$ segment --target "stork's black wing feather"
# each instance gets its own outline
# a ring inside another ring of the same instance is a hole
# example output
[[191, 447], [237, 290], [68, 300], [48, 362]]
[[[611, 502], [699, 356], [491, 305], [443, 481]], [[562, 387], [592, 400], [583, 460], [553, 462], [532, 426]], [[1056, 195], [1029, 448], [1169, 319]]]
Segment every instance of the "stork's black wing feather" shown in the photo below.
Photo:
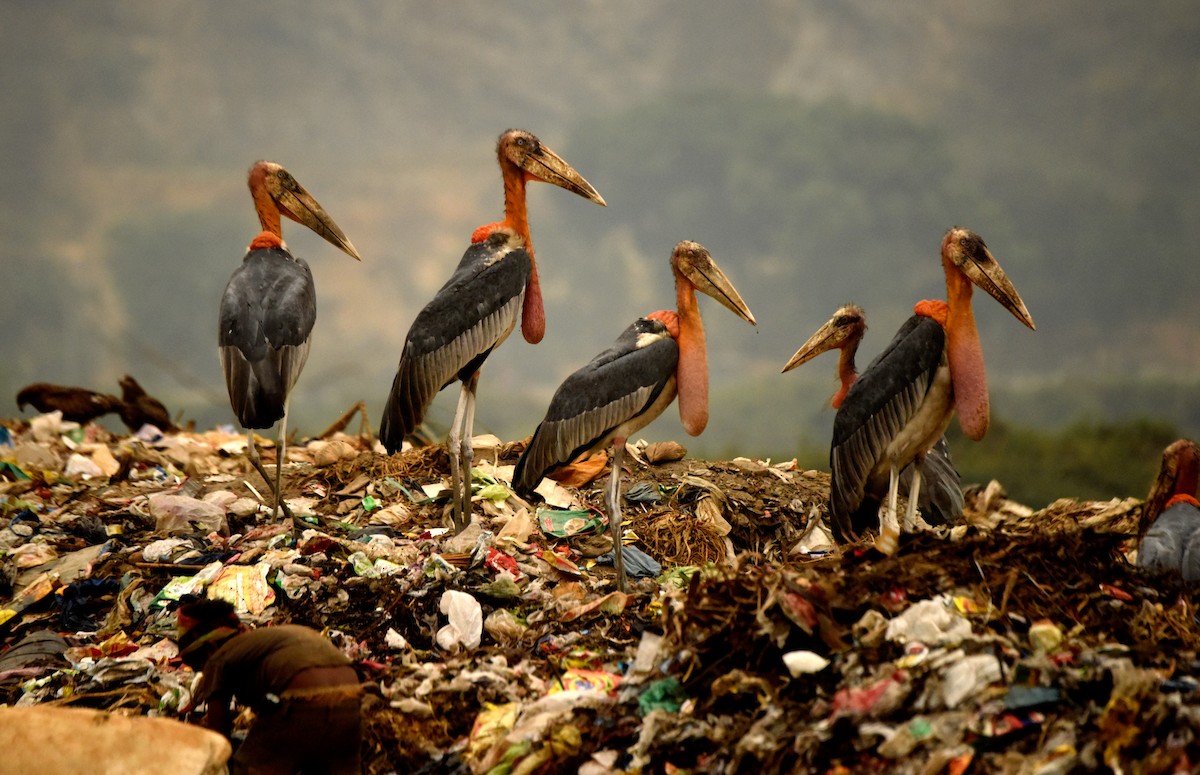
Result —
[[449, 280], [415, 319], [409, 331], [381, 421], [380, 440], [391, 453], [400, 449], [405, 436], [413, 432], [420, 423], [437, 392], [455, 380], [467, 377], [478, 369], [491, 351], [510, 334], [519, 318], [525, 290], [532, 271], [532, 262], [522, 240], [508, 231], [498, 231], [484, 241], [470, 246]]
[[512, 481], [517, 492], [528, 493], [535, 488], [546, 473], [571, 461], [581, 453], [607, 443], [618, 428], [641, 426], [651, 421], [674, 397], [674, 380], [679, 351], [677, 343], [660, 321], [642, 317], [625, 330], [612, 345], [566, 379], [555, 392], [546, 414], [518, 462]]
[[[951, 525], [956, 523], [963, 513], [964, 501], [960, 475], [953, 463], [946, 438], [943, 436], [925, 456], [921, 465], [922, 479], [918, 500], [922, 515], [929, 525]], [[905, 487], [905, 481], [902, 476], [901, 487]], [[905, 471], [909, 471], [911, 464]]]
[[280, 247], [250, 250], [240, 267], [233, 273], [221, 299], [219, 317], [219, 350], [232, 407], [242, 425], [248, 428], [267, 428], [283, 416], [287, 398], [306, 361], [316, 317], [315, 285], [308, 264]]

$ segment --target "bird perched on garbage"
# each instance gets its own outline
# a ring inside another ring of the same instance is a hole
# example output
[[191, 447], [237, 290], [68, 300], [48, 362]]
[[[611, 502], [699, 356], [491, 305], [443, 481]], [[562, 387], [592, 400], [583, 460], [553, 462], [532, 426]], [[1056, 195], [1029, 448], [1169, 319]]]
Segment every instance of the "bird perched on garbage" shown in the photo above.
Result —
[[118, 411], [123, 403], [115, 396], [80, 387], [66, 386], [44, 383], [34, 383], [23, 388], [17, 393], [16, 400], [19, 410], [24, 410], [26, 405], [32, 405], [38, 412], [45, 413], [55, 411], [61, 411], [64, 420], [86, 424], [104, 415]]
[[118, 412], [124, 424], [132, 431], [136, 432], [148, 423], [165, 432], [172, 432], [178, 429], [171, 420], [169, 412], [161, 401], [149, 395], [131, 375], [125, 374], [119, 382], [122, 389], [121, 405]]
[[505, 218], [477, 228], [456, 270], [427, 306], [418, 314], [409, 331], [383, 413], [379, 436], [388, 453], [400, 451], [405, 437], [416, 430], [436, 394], [457, 379], [463, 384], [448, 441], [452, 472], [452, 512], [456, 531], [465, 528], [470, 518], [470, 475], [472, 426], [479, 373], [485, 359], [513, 330], [520, 313], [522, 333], [527, 342], [538, 343], [544, 335], [544, 312], [527, 213], [526, 190], [528, 182], [539, 181], [553, 184], [603, 206], [605, 200], [578, 172], [531, 133], [513, 128], [500, 135], [497, 152], [504, 188]]
[[677, 310], [660, 310], [633, 322], [612, 345], [566, 379], [555, 392], [545, 416], [516, 464], [512, 483], [518, 493], [530, 494], [547, 473], [580, 457], [612, 446], [611, 471], [607, 494], [609, 517], [619, 589], [625, 589], [625, 574], [621, 553], [620, 473], [627, 437], [652, 422], [678, 397], [680, 419], [685, 430], [694, 437], [705, 429], [708, 417], [708, 378], [706, 340], [695, 291], [700, 290], [754, 326], [757, 321], [734, 287], [702, 244], [682, 240], [673, 250], [670, 263], [675, 280]]
[[1178, 439], [1164, 450], [1160, 469], [1144, 504], [1138, 527], [1138, 543], [1137, 566], [1151, 570], [1179, 572], [1186, 582], [1200, 579], [1200, 503], [1197, 499], [1197, 488], [1200, 483], [1200, 446], [1190, 439]]
[[964, 433], [973, 440], [984, 438], [989, 422], [989, 403], [982, 350], [971, 304], [972, 283], [984, 289], [1032, 331], [1035, 324], [1016, 290], [979, 235], [958, 226], [947, 231], [940, 248], [947, 289], [947, 301], [922, 301], [883, 352], [856, 378], [835, 417], [831, 454], [831, 523], [842, 536], [855, 536], [853, 518], [868, 493], [887, 493], [887, 501], [880, 513], [880, 533], [876, 546], [889, 556], [897, 551], [900, 531], [897, 515], [899, 473], [916, 459], [904, 529], [914, 526], [921, 482], [920, 462], [943, 434], [956, 410]]
[[[781, 371], [785, 373], [825, 352], [835, 349], [840, 350], [837, 371], [841, 386], [830, 402], [838, 410], [858, 376], [855, 364], [856, 353], [867, 328], [864, 309], [850, 303], [842, 307], [797, 350]], [[923, 517], [931, 525], [949, 524], [962, 514], [964, 503], [960, 477], [951, 460], [947, 441], [943, 435], [923, 458], [921, 474], [924, 486], [920, 490], [919, 506]], [[854, 531], [859, 534], [869, 527], [871, 519], [877, 519], [880, 501], [868, 491], [852, 519]], [[900, 483], [902, 487], [911, 488], [912, 470], [910, 465], [902, 471]], [[840, 541], [849, 539], [835, 529], [835, 538]]]
[[252, 464], [269, 483], [255, 444], [253, 429], [264, 429], [280, 422], [274, 489], [274, 517], [281, 508], [281, 471], [286, 451], [286, 423], [289, 395], [308, 357], [316, 314], [315, 286], [308, 263], [290, 254], [282, 238], [281, 215], [306, 226], [354, 259], [361, 260], [357, 250], [312, 195], [278, 163], [260, 160], [249, 170], [248, 183], [262, 229], [250, 243], [241, 266], [234, 271], [222, 296], [219, 312], [219, 354], [232, 407], [241, 425], [248, 430], [248, 450]]

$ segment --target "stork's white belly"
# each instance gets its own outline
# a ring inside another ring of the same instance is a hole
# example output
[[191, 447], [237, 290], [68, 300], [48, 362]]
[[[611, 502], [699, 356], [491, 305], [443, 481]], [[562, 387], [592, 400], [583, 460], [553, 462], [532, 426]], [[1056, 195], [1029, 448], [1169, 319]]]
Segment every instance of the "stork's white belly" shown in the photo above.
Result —
[[888, 477], [892, 466], [899, 470], [907, 466], [918, 454], [922, 454], [931, 449], [946, 431], [953, 415], [953, 387], [948, 366], [944, 363], [936, 371], [931, 385], [915, 414], [888, 445], [882, 458], [872, 471], [871, 478]]
[[650, 407], [644, 412], [622, 423], [607, 434], [597, 443], [592, 446], [593, 451], [606, 448], [617, 438], [627, 438], [651, 423], [665, 411], [676, 398], [676, 380], [673, 374], [664, 386], [659, 395]]

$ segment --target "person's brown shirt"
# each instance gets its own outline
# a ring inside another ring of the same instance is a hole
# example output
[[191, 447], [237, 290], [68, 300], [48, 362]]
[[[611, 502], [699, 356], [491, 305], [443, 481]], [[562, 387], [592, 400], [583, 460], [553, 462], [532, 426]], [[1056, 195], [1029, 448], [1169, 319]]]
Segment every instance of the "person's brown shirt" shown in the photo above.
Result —
[[236, 635], [220, 647], [207, 661], [194, 699], [201, 703], [214, 694], [233, 695], [240, 702], [259, 711], [267, 694], [280, 695], [299, 672], [308, 668], [351, 664], [350, 660], [317, 631], [300, 625], [282, 625], [261, 628]]

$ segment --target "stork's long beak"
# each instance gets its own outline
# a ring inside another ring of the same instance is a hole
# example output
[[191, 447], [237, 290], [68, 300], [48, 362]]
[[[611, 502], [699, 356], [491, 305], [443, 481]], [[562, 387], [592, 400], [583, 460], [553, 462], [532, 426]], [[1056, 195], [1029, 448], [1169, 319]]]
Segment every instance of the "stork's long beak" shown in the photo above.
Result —
[[682, 241], [675, 248], [673, 260], [687, 279], [693, 284], [696, 289], [715, 299], [725, 307], [752, 325], [756, 325], [756, 319], [738, 292], [704, 247], [694, 242]]
[[273, 174], [268, 177], [270, 194], [282, 214], [307, 227], [353, 258], [361, 261], [361, 256], [339, 227], [310, 193], [287, 172], [282, 175]]
[[951, 259], [973, 283], [997, 300], [1020, 321], [1032, 330], [1036, 330], [1034, 322], [1018, 292], [980, 237], [969, 230], [956, 228], [949, 231], [943, 243], [943, 253], [949, 252]]
[[602, 206], [606, 206], [606, 202], [593, 186], [557, 154], [539, 142], [531, 145], [519, 146], [511, 146], [513, 150], [513, 161], [531, 176], [541, 181], [553, 184], [581, 196]]
[[835, 316], [827, 322], [806, 341], [795, 353], [783, 368], [781, 373], [785, 373], [825, 352], [842, 347], [850, 335], [852, 330], [847, 326], [842, 325], [839, 317]]
[[978, 264], [971, 260], [966, 261], [962, 268], [972, 282], [998, 301], [1020, 321], [1032, 330], [1035, 330], [1035, 324], [1022, 299], [1002, 268], [993, 259], [990, 264]]

